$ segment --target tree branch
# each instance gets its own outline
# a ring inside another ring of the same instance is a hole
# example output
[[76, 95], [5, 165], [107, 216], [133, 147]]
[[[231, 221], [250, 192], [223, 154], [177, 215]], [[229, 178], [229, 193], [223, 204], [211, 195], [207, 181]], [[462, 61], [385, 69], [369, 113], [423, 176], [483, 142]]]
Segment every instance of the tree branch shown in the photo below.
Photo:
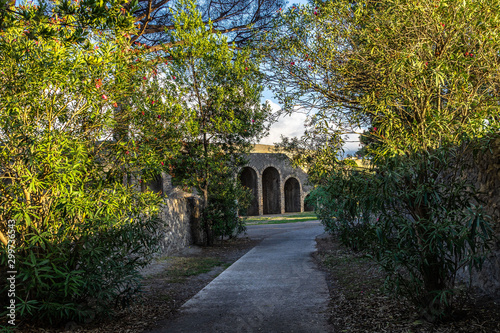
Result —
[[8, 241], [7, 239], [1, 231], [0, 232], [0, 241], [6, 246], [8, 245]]
[[148, 7], [146, 13], [146, 18], [142, 25], [141, 29], [138, 34], [131, 39], [131, 43], [135, 42], [144, 32], [147, 26], [149, 21], [151, 21], [151, 17], [152, 3], [153, 0], [148, 0]]

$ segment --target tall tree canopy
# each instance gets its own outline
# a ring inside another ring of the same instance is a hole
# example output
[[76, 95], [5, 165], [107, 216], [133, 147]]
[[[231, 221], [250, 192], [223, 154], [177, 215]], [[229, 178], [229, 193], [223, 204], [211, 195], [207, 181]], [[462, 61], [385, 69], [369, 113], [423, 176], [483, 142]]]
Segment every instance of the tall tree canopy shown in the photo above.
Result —
[[[197, 9], [201, 14], [204, 23], [208, 28], [210, 23], [210, 31], [226, 34], [229, 43], [235, 42], [239, 46], [247, 43], [257, 32], [270, 29], [272, 19], [278, 10], [287, 3], [283, 0], [232, 0], [228, 1], [214, 0], [196, 1]], [[157, 46], [161, 48], [160, 44], [170, 44], [170, 32], [175, 29], [174, 16], [172, 9], [178, 1], [174, 0], [141, 0], [129, 2], [125, 7], [135, 16], [138, 26], [138, 32], [131, 41], [139, 41], [150, 46]]]
[[318, 117], [329, 121], [341, 129], [378, 124], [376, 131], [388, 139], [392, 138], [396, 151], [398, 143], [409, 142], [411, 137], [418, 138], [420, 147], [432, 147], [445, 138], [454, 141], [462, 133], [478, 133], [487, 129], [482, 123], [487, 120], [491, 130], [497, 123], [498, 103], [499, 31], [497, 5], [487, 1], [464, 2], [444, 1], [430, 1], [402, 3], [391, 3], [379, 0], [359, 2], [335, 1], [319, 2], [315, 5], [292, 8], [284, 12], [277, 18], [276, 27], [262, 45], [267, 53], [267, 67], [270, 83], [287, 111], [292, 112], [295, 105], [314, 108]]
[[262, 45], [267, 54], [269, 78], [274, 90], [288, 112], [293, 112], [297, 104], [314, 110], [314, 128], [304, 140], [324, 142], [324, 134], [338, 139], [342, 133], [370, 126], [372, 131], [365, 133], [371, 143], [368, 149], [374, 169], [369, 171], [338, 168], [339, 160], [322, 158], [328, 154], [309, 154], [313, 159], [314, 170], [324, 171], [322, 186], [316, 192], [327, 228], [340, 233], [349, 245], [364, 246], [370, 250], [385, 270], [394, 289], [405, 293], [431, 318], [449, 313], [455, 293], [455, 278], [460, 267], [480, 268], [491, 234], [487, 218], [482, 211], [478, 187], [467, 177], [473, 144], [491, 136], [496, 136], [500, 126], [500, 56], [500, 2], [496, 0], [390, 1], [380, 0], [348, 1], [334, 0], [287, 10], [278, 17], [275, 28]]
[[[230, 48], [224, 35], [207, 30], [202, 16], [193, 3], [185, 4], [181, 1], [175, 22], [174, 40], [190, 41], [171, 49], [171, 69], [176, 76], [180, 88], [178, 102], [185, 111], [183, 138], [183, 148], [177, 158], [169, 161], [169, 172], [174, 175], [175, 182], [194, 187], [203, 197], [207, 208], [203, 216], [208, 243], [213, 241], [212, 230], [222, 223], [224, 218], [240, 223], [237, 211], [245, 200], [242, 195], [237, 195], [239, 185], [235, 176], [243, 162], [243, 154], [249, 152], [250, 146], [266, 132], [269, 118], [269, 107], [263, 107], [260, 103], [262, 88], [262, 78], [255, 57], [250, 57], [248, 50], [235, 50]], [[230, 210], [224, 217], [216, 215], [216, 211]], [[224, 206], [213, 206], [224, 198]], [[230, 227], [229, 234], [233, 234]]]
[[[256, 60], [247, 51], [230, 49], [225, 37], [213, 31], [192, 2], [180, 0], [173, 9], [173, 42], [170, 61], [140, 45], [131, 45], [130, 37], [139, 33], [123, 2], [103, 2], [90, 0], [81, 2], [57, 1], [11, 7], [0, 13], [0, 167], [0, 276], [6, 278], [8, 263], [24, 283], [16, 285], [16, 303], [17, 319], [26, 318], [43, 323], [85, 319], [89, 316], [109, 311], [116, 305], [126, 305], [140, 288], [139, 267], [148, 263], [153, 252], [158, 250], [162, 224], [158, 217], [162, 197], [138, 185], [163, 171], [175, 173], [179, 182], [197, 187], [208, 203], [204, 221], [228, 221], [219, 229], [222, 234], [232, 233], [238, 218], [235, 199], [245, 198], [245, 191], [236, 187], [235, 168], [240, 155], [265, 128], [267, 109], [260, 106], [261, 78]], [[9, 304], [5, 285], [1, 285], [0, 304]], [[15, 252], [6, 236], [16, 234]]]
[[[172, 149], [162, 152], [145, 144], [149, 137], [165, 136], [169, 123], [159, 121], [151, 103], [132, 103], [143, 98], [145, 90], [155, 99], [163, 92], [148, 79], [152, 76], [148, 55], [131, 48], [127, 36], [135, 30], [129, 16], [120, 17], [121, 7], [119, 3], [104, 7], [94, 2], [92, 7], [82, 7], [77, 3], [57, 2], [50, 5], [54, 12], [46, 16], [46, 4], [14, 7], [3, 13], [0, 34], [0, 170], [0, 234], [16, 236], [8, 240], [3, 236], [0, 248], [0, 276], [5, 280], [8, 270], [17, 271], [16, 297], [8, 299], [5, 283], [1, 288], [0, 298], [2, 306], [15, 301], [17, 317], [11, 320], [19, 325], [21, 318], [46, 323], [83, 319], [91, 315], [109, 311], [114, 305], [127, 303], [140, 286], [138, 268], [147, 264], [158, 247], [160, 221], [157, 217], [161, 197], [151, 192], [139, 192], [127, 179], [142, 177], [142, 169], [156, 168]], [[115, 138], [117, 111], [121, 107], [120, 117], [124, 117], [130, 125], [130, 137]], [[163, 118], [177, 119], [172, 109], [162, 109]], [[5, 307], [0, 310], [5, 319]], [[149, 124], [163, 123], [156, 127]]]

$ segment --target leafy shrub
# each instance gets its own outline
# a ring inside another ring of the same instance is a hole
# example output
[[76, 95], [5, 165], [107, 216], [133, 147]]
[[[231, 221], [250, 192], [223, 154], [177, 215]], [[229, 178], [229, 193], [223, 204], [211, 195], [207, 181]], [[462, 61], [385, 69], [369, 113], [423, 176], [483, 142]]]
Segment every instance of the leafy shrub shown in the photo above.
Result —
[[467, 177], [467, 163], [462, 149], [443, 147], [430, 152], [416, 153], [412, 156], [401, 156], [390, 158], [380, 163], [384, 185], [381, 195], [384, 199], [376, 226], [378, 248], [374, 251], [375, 257], [388, 274], [387, 284], [390, 288], [405, 295], [421, 308], [429, 320], [448, 315], [452, 312], [457, 294], [456, 276], [459, 271], [465, 268], [470, 272], [481, 269], [492, 235], [489, 219], [484, 213], [478, 197], [478, 191]]
[[[7, 234], [7, 221], [15, 219], [16, 320], [29, 320], [55, 324], [69, 320], [81, 320], [110, 311], [114, 306], [125, 305], [139, 286], [138, 268], [146, 264], [156, 249], [159, 197], [151, 192], [141, 193], [128, 184], [128, 179], [141, 177], [140, 171], [159, 165], [159, 154], [148, 146], [138, 144], [144, 136], [154, 136], [142, 120], [137, 120], [142, 110], [149, 111], [144, 104], [131, 107], [129, 101], [142, 94], [136, 85], [149, 70], [139, 61], [144, 55], [140, 52], [117, 52], [130, 49], [126, 35], [135, 29], [125, 15], [119, 15], [122, 6], [117, 3], [105, 8], [85, 7], [64, 2], [52, 4], [58, 20], [66, 20], [72, 24], [56, 24], [44, 6], [27, 5], [2, 14], [0, 37], [0, 67], [1, 71], [0, 112], [0, 234]], [[0, 248], [0, 279], [6, 280], [7, 251], [3, 244]], [[137, 132], [129, 141], [117, 134], [127, 126]], [[0, 304], [8, 304], [6, 287], [3, 283], [0, 287]], [[3, 305], [0, 312], [5, 320], [5, 309]], [[94, 29], [102, 28], [98, 34]]]
[[[29, 167], [20, 167], [18, 171], [24, 181], [11, 184], [2, 190], [16, 200], [2, 207], [2, 215], [16, 221], [16, 294], [17, 312], [20, 317], [55, 323], [64, 320], [81, 320], [99, 313], [104, 313], [117, 306], [124, 306], [141, 285], [137, 269], [148, 263], [152, 253], [157, 250], [159, 221], [155, 216], [160, 199], [151, 192], [140, 193], [125, 184], [105, 181], [94, 169], [86, 143], [78, 143], [64, 135], [53, 133], [39, 141], [34, 141], [30, 147], [35, 153], [30, 156]], [[2, 247], [0, 251], [0, 264], [6, 268], [7, 258], [6, 248]], [[8, 295], [3, 287], [1, 292], [2, 298]], [[45, 195], [50, 204], [43, 201]], [[23, 184], [30, 184], [28, 190]]]
[[204, 214], [204, 224], [208, 224], [214, 238], [222, 238], [226, 236], [232, 237], [245, 231], [246, 227], [243, 219], [239, 216], [239, 212], [246, 210], [250, 202], [251, 194], [250, 190], [244, 187], [234, 178], [230, 176], [226, 177], [219, 176], [217, 180], [213, 182], [210, 186], [208, 201]]
[[332, 174], [327, 184], [316, 189], [314, 194], [319, 202], [318, 213], [328, 231], [339, 234], [341, 241], [346, 245], [358, 250], [365, 250], [374, 257], [387, 274], [386, 287], [405, 296], [419, 306], [424, 316], [431, 320], [449, 315], [454, 308], [454, 301], [460, 289], [456, 283], [457, 274], [466, 267], [471, 274], [474, 269], [480, 269], [488, 249], [492, 234], [488, 218], [484, 214], [477, 195], [477, 190], [466, 176], [468, 169], [463, 150], [455, 148], [442, 148], [420, 155], [388, 157], [377, 161], [377, 166], [372, 172], [348, 171], [342, 170]]
[[373, 214], [377, 212], [379, 201], [377, 190], [378, 179], [373, 172], [368, 171], [354, 167], [347, 167], [344, 165], [331, 172], [328, 177], [324, 185], [315, 188], [310, 195], [310, 202], [315, 202], [317, 215], [325, 226], [326, 231], [338, 235], [344, 244], [356, 250], [361, 250], [371, 248], [374, 236], [373, 218]]

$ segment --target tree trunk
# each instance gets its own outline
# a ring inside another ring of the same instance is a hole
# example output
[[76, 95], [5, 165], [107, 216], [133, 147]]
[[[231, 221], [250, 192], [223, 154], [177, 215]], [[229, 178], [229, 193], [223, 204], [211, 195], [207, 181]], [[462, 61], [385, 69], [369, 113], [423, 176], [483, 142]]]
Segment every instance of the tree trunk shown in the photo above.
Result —
[[210, 221], [208, 221], [206, 214], [206, 210], [208, 203], [208, 186], [205, 186], [202, 191], [203, 191], [203, 198], [204, 198], [202, 214], [203, 228], [205, 233], [206, 241], [206, 245], [208, 246], [212, 246], [213, 244], [213, 236], [212, 229], [210, 225]]

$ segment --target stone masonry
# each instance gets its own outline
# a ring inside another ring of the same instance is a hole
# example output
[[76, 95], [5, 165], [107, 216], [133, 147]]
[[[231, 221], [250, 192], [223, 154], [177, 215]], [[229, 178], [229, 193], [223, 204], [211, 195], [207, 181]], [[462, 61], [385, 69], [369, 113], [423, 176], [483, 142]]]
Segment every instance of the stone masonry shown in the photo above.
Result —
[[[291, 166], [290, 160], [286, 155], [271, 153], [253, 153], [248, 156], [249, 163], [241, 171], [239, 179], [246, 186], [252, 189], [255, 197], [253, 206], [249, 210], [247, 215], [278, 214], [288, 212], [304, 212], [304, 199], [311, 189], [311, 186], [307, 184], [307, 174], [302, 170]], [[166, 255], [176, 252], [191, 244], [203, 244], [203, 235], [199, 226], [200, 208], [203, 200], [195, 194], [185, 192], [177, 188], [172, 187], [171, 177], [164, 173], [147, 184], [136, 184], [141, 191], [148, 189], [161, 194], [164, 198], [160, 213], [160, 217], [164, 223], [162, 230], [163, 236], [161, 255]], [[259, 145], [267, 150], [270, 147]]]
[[471, 154], [470, 158], [473, 163], [469, 174], [469, 178], [479, 191], [481, 200], [486, 213], [491, 219], [491, 226], [495, 237], [490, 254], [484, 263], [481, 271], [472, 273], [472, 286], [476, 287], [488, 294], [500, 297], [500, 137], [491, 142], [488, 149], [474, 156]]
[[242, 168], [242, 172], [239, 177], [243, 184], [253, 190], [256, 199], [249, 209], [248, 215], [279, 214], [287, 212], [304, 212], [304, 199], [312, 188], [307, 181], [307, 174], [301, 169], [292, 167], [290, 159], [285, 154], [267, 153], [251, 153], [248, 157], [248, 165]]

